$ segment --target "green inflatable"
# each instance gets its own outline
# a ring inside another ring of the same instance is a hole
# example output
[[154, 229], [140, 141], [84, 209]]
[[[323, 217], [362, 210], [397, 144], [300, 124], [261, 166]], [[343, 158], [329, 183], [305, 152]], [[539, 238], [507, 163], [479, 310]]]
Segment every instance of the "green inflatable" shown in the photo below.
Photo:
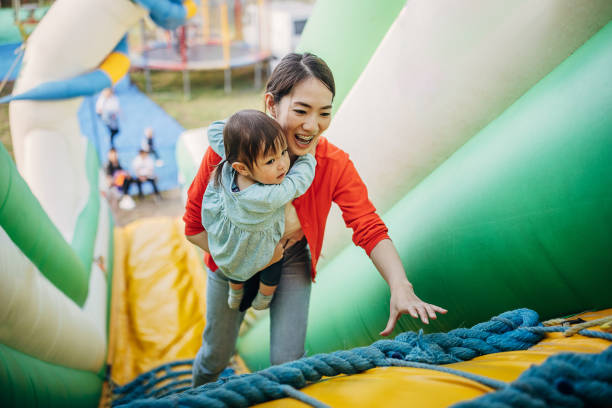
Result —
[[38, 360], [4, 345], [0, 343], [0, 407], [33, 407], [64, 408], [69, 400], [70, 406], [85, 407], [94, 407], [98, 406], [102, 385], [102, 378], [93, 373], [59, 366]]
[[[612, 307], [612, 183], [612, 22], [598, 33], [446, 161], [384, 216], [409, 278], [423, 299], [448, 309], [449, 313], [426, 327], [406, 316], [399, 320], [395, 333], [422, 328], [428, 332], [447, 331], [456, 327], [473, 325], [503, 311], [523, 307], [535, 309], [545, 319], [590, 309]], [[307, 340], [308, 355], [370, 344], [384, 327], [388, 317], [389, 289], [360, 248], [349, 247], [319, 273], [319, 282], [313, 286]], [[239, 341], [239, 352], [251, 370], [269, 366], [268, 319], [264, 319]]]
[[[84, 305], [88, 292], [89, 267], [91, 263], [93, 248], [93, 241], [88, 247], [92, 248], [87, 255], [87, 261], [76, 252], [65, 240], [57, 228], [49, 218], [21, 176], [4, 146], [0, 143], [0, 225], [6, 232], [11, 239], [36, 266], [43, 275], [59, 289], [80, 306]], [[97, 213], [94, 213], [87, 228], [97, 230]], [[87, 243], [93, 239], [94, 238], [83, 238]], [[21, 214], [21, 217], [15, 217], [14, 214]], [[98, 194], [96, 189], [93, 194]]]
[[[314, 52], [325, 60], [334, 74], [336, 89], [333, 107], [333, 112], [337, 111], [343, 100], [359, 77], [386, 33], [406, 3], [406, 0], [388, 0], [383, 3], [372, 1], [361, 1], [356, 4], [355, 0], [318, 1], [301, 37], [297, 52]], [[337, 48], [337, 44], [343, 44], [342, 49]], [[335, 40], [329, 42], [330, 37]]]

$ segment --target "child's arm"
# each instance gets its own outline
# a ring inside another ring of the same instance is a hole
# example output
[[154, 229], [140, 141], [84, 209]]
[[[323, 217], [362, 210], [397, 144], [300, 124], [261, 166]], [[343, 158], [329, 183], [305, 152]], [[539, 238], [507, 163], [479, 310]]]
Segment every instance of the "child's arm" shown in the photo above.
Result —
[[214, 150], [213, 151], [224, 159], [226, 158], [224, 147], [223, 132], [226, 120], [216, 121], [209, 125], [207, 129], [207, 135], [210, 147]]
[[306, 154], [306, 155], [298, 157], [286, 176], [282, 183], [271, 185], [259, 185], [250, 187], [256, 187], [256, 194], [247, 196], [243, 196], [243, 202], [249, 211], [265, 213], [283, 206], [295, 198], [305, 193], [311, 185], [315, 174], [316, 160], [312, 154]]

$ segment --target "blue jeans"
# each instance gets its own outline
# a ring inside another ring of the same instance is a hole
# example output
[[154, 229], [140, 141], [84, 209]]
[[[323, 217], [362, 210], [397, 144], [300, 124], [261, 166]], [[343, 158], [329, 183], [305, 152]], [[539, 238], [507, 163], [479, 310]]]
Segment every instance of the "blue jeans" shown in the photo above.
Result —
[[[282, 271], [280, 281], [270, 306], [270, 358], [273, 365], [295, 360], [305, 355], [305, 341], [311, 285], [310, 270], [310, 255], [305, 238], [287, 250], [282, 261]], [[227, 302], [229, 286], [227, 278], [220, 273], [207, 271], [206, 322], [202, 345], [196, 356], [193, 367], [193, 385], [197, 386], [208, 382], [215, 381], [226, 366], [234, 352], [240, 326], [245, 314], [229, 308]]]

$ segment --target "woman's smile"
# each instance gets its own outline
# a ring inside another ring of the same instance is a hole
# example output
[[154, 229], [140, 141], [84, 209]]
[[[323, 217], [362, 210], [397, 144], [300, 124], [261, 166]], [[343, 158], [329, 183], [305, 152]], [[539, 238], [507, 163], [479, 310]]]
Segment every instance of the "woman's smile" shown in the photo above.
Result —
[[298, 144], [303, 146], [307, 146], [309, 145], [316, 135], [309, 135], [295, 134], [295, 137]]

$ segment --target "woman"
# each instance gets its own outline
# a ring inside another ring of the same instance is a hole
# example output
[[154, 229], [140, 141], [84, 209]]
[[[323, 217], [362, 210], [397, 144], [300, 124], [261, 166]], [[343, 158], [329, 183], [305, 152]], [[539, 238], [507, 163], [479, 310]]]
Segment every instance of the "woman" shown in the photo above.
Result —
[[[391, 290], [390, 313], [386, 327], [380, 334], [385, 336], [391, 333], [399, 316], [406, 313], [425, 322], [436, 318], [436, 312], [446, 313], [445, 309], [424, 302], [418, 298], [407, 278], [398, 254], [387, 233], [387, 229], [367, 196], [367, 190], [347, 154], [320, 136], [329, 126], [335, 87], [333, 76], [326, 63], [314, 55], [306, 53], [285, 55], [274, 70], [266, 86], [265, 101], [266, 110], [281, 126], [285, 134], [291, 161], [307, 153], [312, 144], [316, 144], [317, 165], [314, 181], [307, 192], [293, 201], [286, 214], [286, 230], [281, 242], [285, 248], [280, 282], [270, 309], [271, 333], [270, 357], [273, 365], [303, 357], [311, 282], [315, 279], [317, 262], [321, 252], [325, 223], [333, 200], [340, 206], [347, 226], [353, 229], [353, 241], [365, 250]], [[227, 305], [228, 281], [214, 270], [218, 269], [208, 253], [208, 239], [201, 220], [201, 201], [212, 171], [221, 158], [208, 148], [197, 175], [189, 190], [184, 220], [187, 239], [204, 250], [208, 272], [206, 326], [203, 336], [203, 344], [196, 357], [193, 368], [193, 382], [194, 386], [215, 380], [227, 364], [234, 350], [238, 332], [244, 313], [229, 309]], [[222, 132], [224, 122], [217, 122], [209, 127], [208, 132]]]

